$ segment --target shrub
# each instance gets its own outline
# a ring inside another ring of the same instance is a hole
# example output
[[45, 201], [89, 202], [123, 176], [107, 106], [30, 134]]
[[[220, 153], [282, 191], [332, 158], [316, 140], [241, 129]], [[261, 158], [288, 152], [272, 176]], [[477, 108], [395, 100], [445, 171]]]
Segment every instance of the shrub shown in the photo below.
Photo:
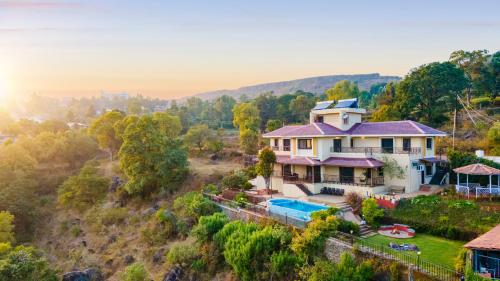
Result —
[[65, 207], [77, 209], [81, 211], [95, 204], [104, 198], [109, 184], [109, 179], [98, 175], [98, 168], [97, 170], [98, 163], [95, 161], [90, 161], [82, 168], [77, 176], [69, 177], [60, 187], [58, 191], [58, 202]]
[[156, 245], [164, 243], [171, 238], [177, 234], [177, 219], [174, 214], [161, 208], [151, 217], [147, 223], [143, 228], [141, 232], [141, 236], [144, 241], [151, 245]]
[[125, 270], [122, 275], [122, 280], [125, 281], [143, 281], [147, 280], [148, 276], [148, 274], [143, 264], [139, 263], [136, 262], [126, 267]]
[[103, 225], [108, 226], [113, 225], [117, 225], [123, 223], [129, 215], [128, 216], [128, 212], [126, 208], [108, 208], [110, 209], [105, 209], [101, 210], [100, 216], [100, 220]]
[[455, 258], [454, 263], [455, 270], [459, 272], [464, 272], [467, 258], [468, 250], [469, 249], [464, 248], [463, 247]]
[[174, 210], [178, 217], [183, 218], [189, 219], [193, 224], [197, 221], [200, 216], [209, 215], [219, 211], [219, 207], [211, 201], [198, 192], [188, 192], [182, 196], [175, 199], [174, 204]]
[[217, 195], [221, 193], [221, 192], [218, 187], [214, 184], [207, 184], [202, 188], [203, 192], [210, 194]]
[[171, 265], [177, 264], [184, 265], [189, 265], [199, 256], [198, 253], [198, 249], [193, 245], [175, 245], [167, 252], [166, 257], [167, 262]]
[[272, 254], [270, 258], [271, 267], [271, 271], [272, 275], [276, 276], [278, 280], [284, 280], [293, 276], [293, 273], [299, 261], [297, 257], [292, 253], [288, 251], [280, 251]]
[[71, 232], [72, 236], [76, 238], [76, 237], [80, 236], [80, 235], [82, 232], [81, 228], [77, 227], [79, 226], [75, 226], [71, 228]]
[[351, 233], [351, 229], [353, 235], [359, 235], [360, 229], [359, 225], [350, 221], [344, 220], [339, 220], [338, 230], [345, 233]]
[[18, 246], [12, 249], [13, 248], [2, 246], [4, 253], [0, 257], [0, 280], [19, 281], [33, 280], [46, 281], [54, 281], [58, 280], [54, 270], [49, 268], [49, 264], [42, 256], [41, 252], [32, 247]]
[[222, 179], [222, 186], [225, 188], [232, 188], [243, 189], [244, 185], [248, 180], [248, 179], [244, 172], [242, 171], [238, 171], [226, 176]]
[[198, 224], [193, 228], [192, 232], [193, 236], [197, 239], [198, 242], [203, 243], [210, 241], [212, 241], [214, 235], [222, 229], [229, 221], [226, 215], [222, 213], [216, 213], [210, 216], [204, 216], [200, 217]]
[[384, 211], [380, 208], [379, 208], [377, 203], [375, 199], [373, 198], [368, 198], [363, 201], [362, 206], [362, 212], [363, 216], [367, 223], [374, 226], [378, 223], [377, 220], [383, 217], [384, 213]]
[[244, 192], [240, 192], [235, 196], [234, 201], [236, 201], [240, 207], [244, 208], [249, 202], [249, 201], [245, 193]]
[[358, 193], [354, 192], [349, 192], [348, 194], [347, 192], [346, 199], [347, 203], [352, 207], [353, 211], [353, 213], [358, 214], [360, 214], [361, 210], [362, 204], [363, 199], [362, 198]]

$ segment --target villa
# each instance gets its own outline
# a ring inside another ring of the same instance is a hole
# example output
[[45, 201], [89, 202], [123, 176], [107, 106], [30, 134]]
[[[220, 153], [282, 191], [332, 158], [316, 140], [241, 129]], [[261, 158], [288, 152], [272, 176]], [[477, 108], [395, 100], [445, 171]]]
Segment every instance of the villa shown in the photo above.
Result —
[[[413, 121], [362, 122], [366, 110], [358, 107], [357, 98], [348, 100], [318, 102], [311, 112], [309, 124], [286, 126], [265, 134], [262, 136], [270, 141], [270, 145], [277, 156], [277, 162], [271, 181], [271, 188], [291, 197], [333, 192], [342, 194], [352, 191], [365, 195], [384, 194], [390, 192], [409, 193], [418, 191], [423, 184], [441, 185], [447, 181], [447, 172], [441, 168], [442, 160], [435, 148], [436, 138], [447, 136], [444, 132]], [[400, 171], [395, 175], [394, 170]]]

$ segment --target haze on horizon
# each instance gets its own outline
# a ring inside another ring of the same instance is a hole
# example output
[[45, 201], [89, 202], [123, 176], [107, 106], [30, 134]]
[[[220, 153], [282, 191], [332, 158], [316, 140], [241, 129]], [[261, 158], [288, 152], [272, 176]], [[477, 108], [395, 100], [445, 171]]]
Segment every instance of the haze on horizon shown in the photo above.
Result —
[[168, 99], [177, 98], [211, 90], [237, 88], [241, 86], [324, 75], [374, 73], [403, 76], [412, 68], [428, 62], [447, 60], [450, 53], [455, 50], [487, 49], [492, 53], [500, 48], [500, 2], [492, 0], [470, 1], [399, 1], [350, 1], [249, 1], [244, 3], [232, 1], [90, 1], [0, 1], [0, 95], [15, 97], [35, 93], [57, 97], [98, 95], [100, 91], [123, 91]]

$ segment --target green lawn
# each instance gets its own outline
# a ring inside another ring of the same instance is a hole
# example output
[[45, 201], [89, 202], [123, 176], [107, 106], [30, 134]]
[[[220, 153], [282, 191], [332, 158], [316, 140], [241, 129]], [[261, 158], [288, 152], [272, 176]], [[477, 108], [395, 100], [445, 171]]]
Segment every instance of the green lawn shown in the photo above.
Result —
[[[366, 240], [371, 243], [381, 245], [388, 247], [390, 241], [399, 245], [404, 243], [417, 245], [421, 252], [421, 259], [429, 261], [433, 263], [442, 265], [446, 267], [453, 268], [454, 266], [454, 260], [464, 244], [464, 242], [446, 239], [425, 234], [417, 234], [414, 238], [404, 239], [397, 239], [384, 236], [378, 234], [368, 238]], [[415, 256], [417, 254], [413, 251], [404, 251]]]

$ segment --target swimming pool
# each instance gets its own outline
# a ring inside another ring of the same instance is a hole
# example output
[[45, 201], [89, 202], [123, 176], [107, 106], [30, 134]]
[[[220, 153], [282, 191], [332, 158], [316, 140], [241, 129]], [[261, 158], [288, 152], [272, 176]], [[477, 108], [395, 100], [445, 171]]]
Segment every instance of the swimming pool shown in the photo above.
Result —
[[308, 221], [312, 220], [310, 216], [312, 212], [329, 209], [328, 206], [324, 205], [316, 204], [298, 200], [288, 199], [271, 199], [267, 201], [269, 208], [270, 212], [281, 215], [296, 218], [300, 220]]

